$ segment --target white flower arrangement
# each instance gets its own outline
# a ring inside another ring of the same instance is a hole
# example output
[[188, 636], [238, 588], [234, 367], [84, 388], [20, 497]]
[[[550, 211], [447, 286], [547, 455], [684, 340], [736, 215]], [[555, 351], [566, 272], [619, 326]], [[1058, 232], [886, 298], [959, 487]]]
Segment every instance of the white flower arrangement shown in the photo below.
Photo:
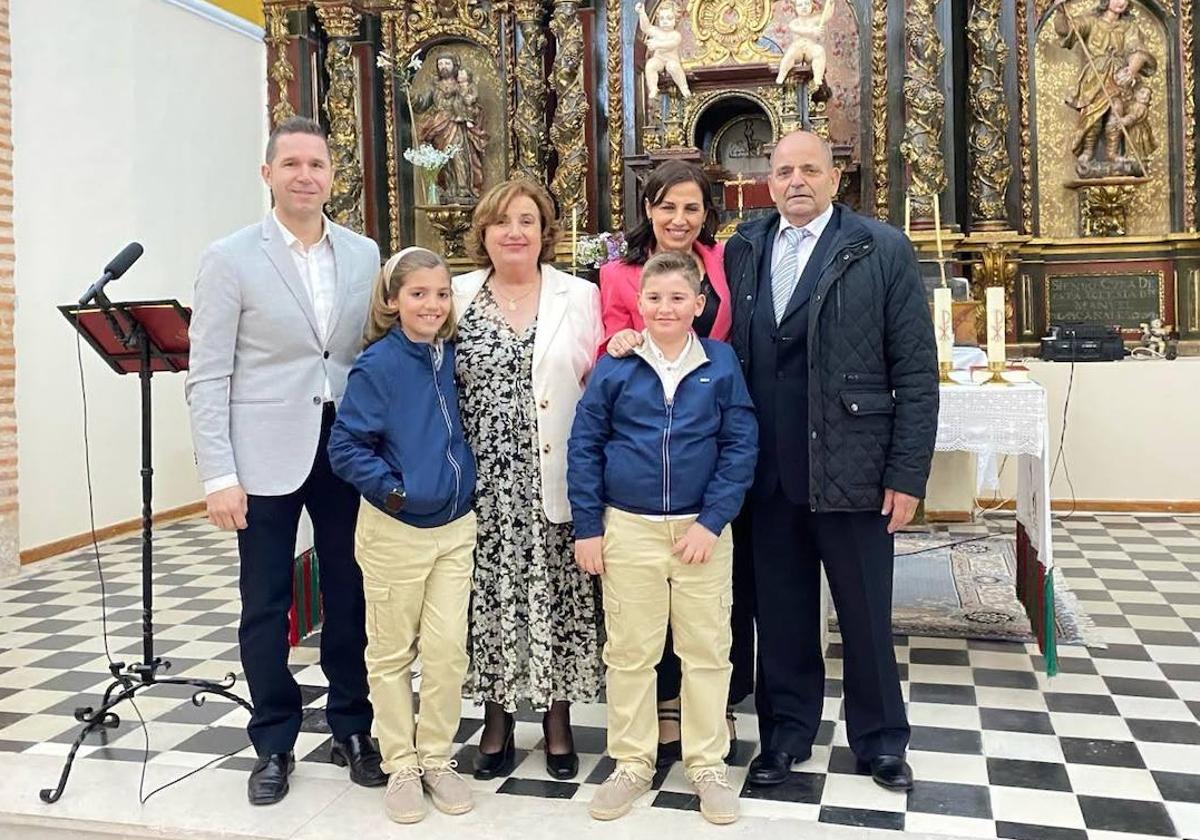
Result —
[[457, 144], [450, 145], [444, 149], [439, 149], [427, 143], [423, 143], [418, 146], [406, 149], [403, 154], [405, 159], [416, 167], [434, 172], [441, 170], [460, 150]]
[[597, 235], [582, 236], [578, 239], [575, 256], [578, 263], [596, 268], [600, 267], [606, 263], [623, 257], [628, 249], [623, 233], [619, 232], [615, 233], [604, 232]]

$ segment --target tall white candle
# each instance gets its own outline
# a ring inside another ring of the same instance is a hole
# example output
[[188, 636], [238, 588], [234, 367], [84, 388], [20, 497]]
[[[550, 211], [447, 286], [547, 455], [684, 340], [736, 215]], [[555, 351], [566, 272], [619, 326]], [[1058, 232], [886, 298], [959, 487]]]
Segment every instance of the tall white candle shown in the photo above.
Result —
[[907, 237], [911, 238], [911, 193], [906, 191], [905, 197], [904, 220], [904, 230]]
[[934, 321], [937, 349], [937, 359], [939, 363], [952, 363], [954, 338], [951, 291], [948, 287], [939, 287], [934, 289]]
[[1005, 362], [1005, 311], [1004, 288], [996, 286], [986, 288], [987, 340], [987, 356], [989, 363]]

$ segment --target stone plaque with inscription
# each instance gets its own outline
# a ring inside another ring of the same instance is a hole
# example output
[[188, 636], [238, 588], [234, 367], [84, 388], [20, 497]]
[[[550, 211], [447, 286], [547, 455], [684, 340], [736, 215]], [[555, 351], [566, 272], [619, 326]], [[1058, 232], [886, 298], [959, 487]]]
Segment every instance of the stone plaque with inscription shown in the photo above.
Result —
[[1163, 274], [1157, 271], [1142, 273], [1051, 275], [1047, 277], [1046, 304], [1049, 323], [1088, 322], [1119, 326], [1128, 330], [1137, 330], [1139, 324], [1161, 316], [1163, 295]]

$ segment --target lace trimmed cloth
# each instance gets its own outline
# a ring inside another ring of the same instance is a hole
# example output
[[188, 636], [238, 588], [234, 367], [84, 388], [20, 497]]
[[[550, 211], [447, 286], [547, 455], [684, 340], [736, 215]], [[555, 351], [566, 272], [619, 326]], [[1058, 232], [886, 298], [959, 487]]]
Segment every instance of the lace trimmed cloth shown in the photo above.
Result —
[[999, 457], [1028, 455], [1041, 459], [1045, 452], [1047, 433], [1047, 401], [1045, 389], [1037, 383], [1020, 383], [1007, 386], [943, 385], [940, 390], [940, 404], [936, 445], [937, 451], [966, 451], [977, 455], [977, 484], [980, 490], [994, 490], [999, 484]]

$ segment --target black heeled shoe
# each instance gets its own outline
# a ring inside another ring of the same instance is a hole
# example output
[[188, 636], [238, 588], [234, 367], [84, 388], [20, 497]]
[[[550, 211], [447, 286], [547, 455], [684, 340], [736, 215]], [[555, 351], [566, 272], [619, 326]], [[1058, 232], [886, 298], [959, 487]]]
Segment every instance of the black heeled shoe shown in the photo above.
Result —
[[729, 742], [729, 746], [723, 758], [724, 763], [729, 764], [735, 754], [737, 743], [736, 720], [735, 714], [732, 706], [727, 706], [726, 717], [727, 726], [730, 735]]
[[[681, 739], [676, 739], [669, 741], [659, 741], [657, 746], [656, 767], [661, 768], [667, 767], [676, 762], [682, 760]], [[666, 707], [660, 704], [657, 711], [657, 716], [660, 723], [664, 721], [674, 722], [677, 727], [681, 724], [681, 713], [678, 708]]]
[[490, 753], [479, 750], [476, 755], [473, 768], [473, 777], [478, 780], [488, 780], [511, 773], [515, 764], [515, 718], [511, 715], [506, 715], [506, 720], [504, 745], [499, 752]]
[[579, 767], [578, 755], [574, 748], [573, 739], [570, 751], [564, 754], [554, 754], [550, 752], [549, 736], [546, 730], [545, 720], [543, 720], [544, 749], [546, 769], [548, 774], [553, 778], [560, 780], [571, 780], [577, 775]]

